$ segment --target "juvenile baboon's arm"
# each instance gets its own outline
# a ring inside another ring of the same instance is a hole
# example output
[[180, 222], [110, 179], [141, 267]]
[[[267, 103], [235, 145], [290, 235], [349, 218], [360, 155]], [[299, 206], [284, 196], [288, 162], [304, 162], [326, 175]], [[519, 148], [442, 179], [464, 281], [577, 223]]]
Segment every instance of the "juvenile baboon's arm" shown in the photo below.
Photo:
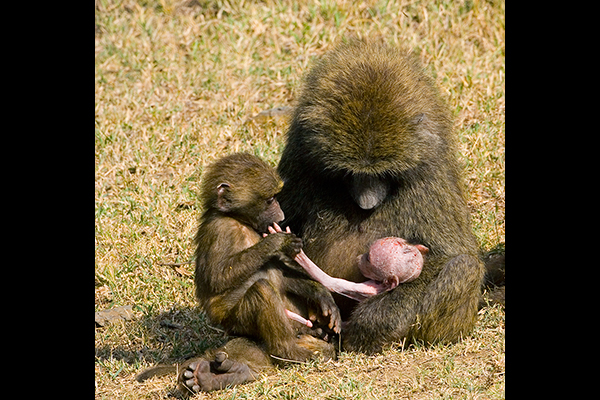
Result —
[[226, 221], [215, 227], [214, 243], [204, 247], [211, 249], [197, 260], [201, 271], [206, 271], [203, 275], [207, 281], [207, 286], [215, 293], [221, 293], [237, 287], [255, 273], [272, 258], [283, 254], [291, 257], [295, 256], [302, 246], [301, 240], [294, 235], [286, 232], [282, 232], [262, 238], [257, 234], [242, 226]]

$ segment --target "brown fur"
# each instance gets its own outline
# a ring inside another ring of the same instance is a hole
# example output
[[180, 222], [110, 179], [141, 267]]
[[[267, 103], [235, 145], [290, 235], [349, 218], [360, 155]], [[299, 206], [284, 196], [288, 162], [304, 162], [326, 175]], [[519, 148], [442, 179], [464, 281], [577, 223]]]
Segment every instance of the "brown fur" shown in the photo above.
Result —
[[[311, 280], [304, 274], [286, 266], [293, 264], [292, 258], [301, 250], [301, 240], [292, 234], [281, 232], [262, 237], [269, 226], [282, 220], [284, 216], [275, 197], [281, 189], [282, 183], [274, 169], [258, 158], [248, 154], [235, 154], [223, 158], [208, 167], [204, 175], [201, 194], [205, 208], [195, 240], [197, 245], [195, 282], [197, 298], [204, 308], [211, 322], [222, 325], [229, 334], [243, 336], [254, 339], [268, 354], [284, 360], [305, 361], [315, 356], [335, 357], [333, 345], [321, 340], [296, 337], [301, 324], [288, 319], [285, 309], [308, 317], [308, 306], [322, 310], [336, 327], [341, 324], [339, 312], [330, 293], [320, 284]], [[231, 379], [213, 377], [205, 364], [194, 371], [196, 381], [240, 383], [247, 379], [248, 368], [243, 366], [245, 360], [232, 358], [240, 372]], [[213, 390], [213, 384], [208, 382], [206, 387], [199, 385], [201, 390]]]
[[[207, 350], [203, 356], [188, 360], [179, 367], [178, 385], [172, 394], [183, 399], [194, 393], [194, 384], [199, 383], [202, 391], [209, 391], [223, 389], [228, 386], [250, 382], [256, 380], [259, 376], [272, 368], [272, 361], [265, 349], [254, 341], [239, 337], [231, 340], [220, 348]], [[219, 368], [216, 364], [217, 356], [220, 352], [224, 352], [232, 362], [224, 368]], [[187, 370], [195, 375], [191, 380], [184, 375]], [[203, 365], [208, 365], [208, 371], [199, 372]]]
[[261, 372], [275, 364], [290, 361], [305, 361], [314, 357], [335, 358], [335, 349], [332, 344], [305, 334], [308, 328], [288, 318], [285, 309], [307, 317], [310, 310], [320, 310], [321, 321], [324, 316], [333, 330], [339, 332], [341, 321], [338, 309], [329, 291], [319, 283], [309, 279], [291, 259], [301, 250], [302, 241], [291, 233], [281, 232], [263, 236], [271, 225], [284, 219], [284, 215], [275, 197], [281, 189], [282, 182], [273, 168], [255, 156], [240, 153], [225, 157], [208, 166], [203, 177], [201, 197], [205, 208], [195, 240], [197, 246], [195, 280], [197, 297], [211, 322], [222, 325], [229, 334], [243, 336], [232, 340], [220, 349], [209, 350], [202, 356], [187, 361], [179, 366], [156, 366], [140, 373], [136, 379], [141, 380], [179, 370], [177, 395], [185, 397], [192, 392], [214, 390], [254, 380]]
[[387, 236], [401, 237], [412, 243], [421, 243], [430, 249], [421, 274], [416, 280], [370, 298], [359, 304], [351, 300], [335, 297], [344, 318], [351, 317], [342, 335], [346, 350], [380, 351], [384, 345], [405, 340], [454, 341], [470, 332], [475, 322], [484, 268], [478, 256], [478, 247], [470, 225], [467, 206], [463, 195], [459, 164], [456, 159], [457, 147], [450, 114], [433, 83], [418, 63], [408, 52], [378, 44], [352, 41], [325, 55], [307, 75], [287, 137], [287, 142], [278, 169], [285, 183], [279, 199], [287, 214], [286, 224], [303, 239], [305, 253], [329, 275], [357, 282], [365, 281], [356, 264], [357, 255], [364, 253], [375, 240]]
[[[204, 392], [224, 388], [229, 385], [251, 382], [265, 372], [272, 368], [272, 361], [265, 349], [254, 341], [241, 337], [232, 339], [222, 347], [207, 350], [202, 356], [189, 359], [178, 365], [159, 365], [146, 369], [136, 376], [137, 381], [142, 382], [152, 377], [178, 373], [178, 385], [170, 394], [180, 398], [185, 398], [194, 393], [193, 386], [195, 382], [190, 385], [185, 384], [189, 379], [183, 374], [187, 371], [194, 372], [200, 369], [202, 363], [208, 364], [210, 370], [201, 374]], [[231, 363], [218, 366], [217, 362], [218, 354], [224, 352]]]

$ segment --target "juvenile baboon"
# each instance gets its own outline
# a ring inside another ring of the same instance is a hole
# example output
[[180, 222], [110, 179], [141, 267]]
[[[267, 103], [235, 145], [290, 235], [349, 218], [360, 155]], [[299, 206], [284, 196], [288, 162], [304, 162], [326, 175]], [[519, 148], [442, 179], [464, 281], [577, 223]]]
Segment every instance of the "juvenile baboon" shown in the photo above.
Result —
[[476, 320], [484, 267], [478, 256], [478, 247], [472, 231], [462, 188], [455, 136], [452, 131], [451, 115], [434, 84], [413, 56], [406, 51], [378, 44], [355, 40], [343, 45], [321, 58], [307, 75], [295, 109], [278, 169], [285, 184], [278, 198], [287, 215], [286, 224], [303, 239], [303, 250], [318, 266], [331, 276], [357, 282], [366, 281], [357, 266], [357, 255], [365, 253], [371, 243], [382, 237], [393, 236], [426, 246], [429, 250], [420, 275], [417, 279], [371, 297], [359, 303], [334, 294], [344, 320], [350, 318], [342, 334], [344, 349], [378, 353], [388, 343], [415, 340], [428, 342], [457, 340], [471, 331]]
[[[297, 315], [308, 316], [308, 307], [319, 309], [322, 315], [329, 318], [329, 328], [339, 334], [341, 320], [337, 306], [328, 290], [305, 275], [301, 269], [294, 270], [292, 260], [302, 248], [302, 241], [292, 233], [282, 231], [263, 237], [269, 226], [285, 219], [276, 197], [283, 185], [274, 168], [258, 158], [249, 154], [238, 153], [223, 158], [208, 166], [204, 174], [201, 190], [204, 211], [196, 237], [196, 268], [195, 275], [196, 295], [211, 322], [222, 325], [229, 334], [249, 337], [259, 342], [268, 354], [284, 360], [304, 361], [317, 355], [332, 357], [336, 354], [332, 344], [304, 335], [298, 338], [298, 326], [290, 319]], [[216, 369], [207, 368], [207, 361], [196, 363], [193, 371], [186, 371], [184, 376], [193, 389], [211, 390], [213, 385], [203, 386], [202, 381], [230, 384], [242, 383], [251, 372], [232, 357], [228, 362]], [[228, 379], [224, 373], [228, 373], [232, 365], [236, 372]]]

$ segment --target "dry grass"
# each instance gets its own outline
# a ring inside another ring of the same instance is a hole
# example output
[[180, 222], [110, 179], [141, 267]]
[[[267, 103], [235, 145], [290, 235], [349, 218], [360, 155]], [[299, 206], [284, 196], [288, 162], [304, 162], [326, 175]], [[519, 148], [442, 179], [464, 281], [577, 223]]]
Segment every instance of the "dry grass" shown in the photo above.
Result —
[[[96, 1], [95, 80], [95, 234], [96, 246], [95, 271], [97, 286], [96, 310], [134, 303], [138, 319], [96, 329], [96, 398], [163, 398], [175, 378], [156, 378], [140, 385], [132, 379], [138, 371], [159, 362], [175, 362], [223, 342], [226, 337], [206, 324], [193, 299], [192, 265], [181, 266], [182, 274], [159, 262], [188, 262], [193, 254], [191, 243], [200, 210], [196, 195], [203, 166], [220, 156], [238, 151], [250, 151], [276, 165], [282, 150], [285, 121], [274, 120], [256, 124], [244, 121], [263, 110], [292, 104], [302, 76], [310, 66], [312, 58], [332, 48], [345, 35], [381, 35], [390, 43], [402, 44], [415, 50], [440, 86], [456, 117], [474, 230], [484, 250], [504, 241], [504, 80], [504, 2], [492, 1], [274, 1]], [[417, 398], [504, 398], [504, 310], [496, 307], [483, 308], [475, 333], [455, 346], [392, 348], [377, 357], [343, 353], [336, 362], [294, 366], [251, 384], [197, 398]]]

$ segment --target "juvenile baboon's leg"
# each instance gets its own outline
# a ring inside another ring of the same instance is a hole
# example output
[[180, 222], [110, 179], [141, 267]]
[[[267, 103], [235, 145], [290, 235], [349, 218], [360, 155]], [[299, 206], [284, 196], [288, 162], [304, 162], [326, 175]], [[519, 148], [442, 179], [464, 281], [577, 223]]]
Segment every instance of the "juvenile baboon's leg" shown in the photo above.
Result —
[[183, 374], [186, 379], [185, 383], [186, 387], [191, 388], [193, 392], [197, 392], [201, 390], [208, 391], [223, 389], [228, 386], [236, 385], [255, 380], [256, 376], [251, 372], [250, 365], [233, 360], [228, 359], [228, 354], [224, 352], [220, 352], [215, 355], [214, 361], [200, 360], [189, 364]]
[[230, 315], [222, 324], [231, 327], [232, 334], [251, 336], [263, 341], [269, 353], [275, 356], [286, 360], [305, 361], [313, 356], [312, 351], [297, 344], [295, 331], [286, 313], [284, 302], [270, 281], [265, 279], [260, 279], [253, 284], [235, 307], [231, 310]]
[[174, 394], [179, 397], [187, 398], [190, 394], [202, 391], [209, 391], [221, 389], [232, 385], [236, 385], [253, 381], [262, 373], [272, 367], [272, 362], [270, 357], [261, 346], [246, 338], [236, 338], [231, 340], [224, 347], [209, 350], [201, 357], [190, 359], [181, 365], [177, 388]]
[[299, 336], [296, 342], [299, 346], [308, 349], [312, 354], [313, 358], [317, 357], [322, 358], [325, 360], [333, 359], [334, 361], [337, 357], [336, 350], [334, 344], [321, 339], [312, 335], [308, 334], [303, 334]]
[[[208, 351], [204, 356], [188, 360], [181, 366], [177, 389], [174, 395], [186, 398], [191, 394], [201, 391], [210, 391], [222, 389], [226, 387], [255, 381], [264, 372], [270, 369], [277, 360], [272, 358], [261, 346], [246, 338], [235, 338], [221, 348]], [[298, 346], [304, 348], [314, 356], [321, 356], [327, 358], [335, 358], [335, 350], [333, 345], [307, 335], [301, 335], [296, 341]]]

